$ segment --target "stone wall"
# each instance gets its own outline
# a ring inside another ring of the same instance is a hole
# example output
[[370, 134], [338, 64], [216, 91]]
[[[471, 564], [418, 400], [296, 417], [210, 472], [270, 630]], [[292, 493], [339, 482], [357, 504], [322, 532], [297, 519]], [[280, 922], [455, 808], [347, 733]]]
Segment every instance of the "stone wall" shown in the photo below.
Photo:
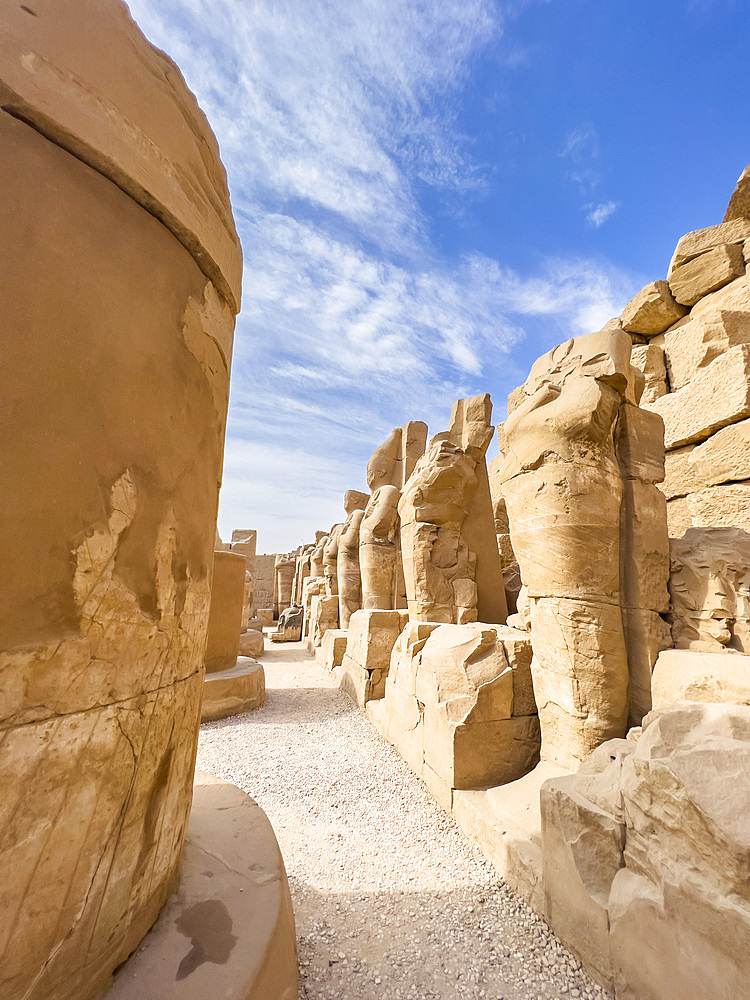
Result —
[[0, 42], [0, 179], [3, 201], [0, 271], [6, 405], [0, 426], [2, 521], [0, 576], [0, 646], [1, 650], [0, 861], [4, 873], [0, 997], [39, 1000], [94, 997], [144, 935], [174, 888], [191, 797], [235, 313], [238, 309], [242, 261], [216, 141], [175, 65], [145, 41], [120, 1], [37, 0], [32, 7], [5, 4]]

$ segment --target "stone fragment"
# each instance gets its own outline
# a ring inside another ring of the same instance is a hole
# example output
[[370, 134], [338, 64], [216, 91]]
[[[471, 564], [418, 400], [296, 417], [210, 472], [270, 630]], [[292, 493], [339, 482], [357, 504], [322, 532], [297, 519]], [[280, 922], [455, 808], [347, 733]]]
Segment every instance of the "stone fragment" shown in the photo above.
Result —
[[324, 632], [320, 646], [315, 649], [316, 661], [327, 670], [332, 671], [341, 665], [346, 650], [348, 634], [347, 630], [329, 629]]
[[690, 450], [687, 458], [690, 474], [691, 487], [687, 492], [706, 486], [711, 486], [734, 481], [750, 480], [750, 420], [744, 420], [721, 429], [701, 444]]
[[264, 650], [264, 635], [262, 631], [248, 630], [240, 635], [239, 648], [239, 655], [245, 657], [256, 659], [260, 658], [263, 654]]
[[700, 652], [682, 648], [662, 650], [657, 659], [652, 680], [653, 710], [666, 709], [678, 702], [728, 703], [750, 705], [750, 655], [724, 652]]
[[742, 243], [745, 239], [750, 238], [750, 222], [746, 219], [727, 220], [722, 224], [706, 228], [686, 234], [679, 240], [672, 259], [669, 270], [670, 275], [675, 268], [715, 248], [730, 244]]
[[707, 295], [694, 305], [690, 312], [690, 320], [701, 320], [707, 317], [714, 318], [723, 311], [745, 313], [750, 312], [750, 279], [746, 273], [718, 290]]
[[350, 695], [361, 708], [369, 701], [384, 697], [392, 650], [397, 639], [407, 622], [407, 612], [391, 610], [369, 610], [363, 609], [354, 612], [350, 620], [346, 643], [346, 651], [341, 663], [339, 678], [340, 687]]
[[723, 245], [710, 250], [691, 260], [672, 269], [669, 279], [669, 287], [676, 301], [687, 306], [692, 306], [700, 299], [727, 284], [744, 273], [745, 267], [741, 245]]
[[639, 403], [644, 404], [665, 395], [668, 390], [664, 351], [661, 347], [648, 342], [645, 346], [634, 346], [631, 355], [631, 363], [644, 374], [645, 382], [644, 391]]
[[302, 634], [304, 615], [303, 608], [292, 606], [283, 611], [279, 617], [277, 629], [269, 634], [269, 637], [272, 642], [297, 642], [301, 640]]
[[750, 416], [750, 345], [732, 348], [698, 371], [686, 386], [648, 404], [648, 408], [661, 415], [665, 425], [665, 445], [669, 450], [704, 440], [717, 430]]
[[[748, 165], [740, 176], [729, 202], [724, 218], [724, 224], [729, 223], [735, 220], [739, 220], [746, 221], [750, 220], [750, 167]], [[750, 237], [750, 231], [747, 235]], [[750, 230], [750, 223], [748, 227]]]
[[205, 675], [201, 715], [201, 722], [213, 721], [252, 711], [262, 706], [265, 701], [265, 679], [263, 666], [244, 654], [238, 658], [233, 668]]
[[275, 592], [275, 555], [262, 554], [256, 555], [254, 576], [253, 580], [255, 611], [261, 617], [261, 611], [271, 611], [271, 619], [266, 624], [271, 624], [274, 618]]
[[649, 337], [662, 333], [687, 312], [686, 308], [675, 300], [666, 281], [659, 280], [649, 283], [627, 304], [622, 313], [620, 321], [625, 331]]
[[620, 408], [615, 431], [615, 444], [616, 456], [621, 475], [625, 479], [637, 479], [644, 483], [661, 483], [665, 475], [664, 424], [660, 416], [651, 411], [625, 402]]
[[686, 531], [684, 536], [670, 541], [671, 561], [670, 590], [672, 602], [672, 631], [674, 643], [678, 648], [706, 652], [719, 652], [727, 648], [750, 654], [750, 532], [736, 527], [703, 528], [693, 527]]
[[320, 646], [327, 631], [337, 629], [339, 613], [339, 599], [322, 593], [312, 597], [307, 631], [308, 641], [308, 648], [312, 652]]

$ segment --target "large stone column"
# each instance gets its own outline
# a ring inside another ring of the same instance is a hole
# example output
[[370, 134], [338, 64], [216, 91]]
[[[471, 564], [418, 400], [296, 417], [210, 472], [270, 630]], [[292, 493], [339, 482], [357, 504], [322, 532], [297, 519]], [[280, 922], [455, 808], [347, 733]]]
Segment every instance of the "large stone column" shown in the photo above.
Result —
[[278, 554], [275, 559], [275, 614], [278, 619], [282, 612], [291, 606], [296, 559], [294, 555], [286, 555]]
[[621, 510], [624, 488], [615, 445], [616, 423], [623, 407], [635, 406], [635, 372], [629, 364], [630, 338], [620, 329], [607, 329], [569, 341], [538, 360], [517, 399], [518, 404], [505, 423], [507, 446], [506, 463], [501, 473], [513, 545], [531, 604], [534, 687], [542, 731], [542, 759], [574, 770], [603, 740], [624, 736], [627, 728], [629, 670], [622, 616], [623, 590], [621, 583]]
[[118, 0], [35, 0], [32, 5], [4, 4], [0, 37], [0, 323], [5, 377], [0, 435], [0, 597], [0, 802], [0, 865], [3, 875], [0, 933], [0, 998], [85, 1000], [99, 994], [113, 969], [136, 948], [175, 886], [192, 791], [233, 332], [240, 291], [241, 257], [216, 141], [174, 63], [146, 42]]
[[243, 628], [243, 614], [246, 566], [246, 557], [238, 552], [216, 551], [214, 555], [214, 563], [205, 661], [206, 671], [211, 673], [234, 668], [239, 653], [240, 635]]

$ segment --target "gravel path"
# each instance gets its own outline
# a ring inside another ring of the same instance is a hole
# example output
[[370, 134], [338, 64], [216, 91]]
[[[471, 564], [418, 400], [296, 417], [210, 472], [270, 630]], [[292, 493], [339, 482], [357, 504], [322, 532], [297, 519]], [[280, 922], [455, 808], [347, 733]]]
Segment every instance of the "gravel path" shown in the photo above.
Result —
[[579, 963], [550, 932], [546, 924], [506, 887], [389, 744], [384, 741], [328, 674], [296, 643], [270, 649], [263, 658], [268, 695], [266, 706], [256, 712], [202, 726], [198, 766], [235, 783], [255, 798], [271, 820], [285, 859], [295, 911], [301, 968], [300, 998], [311, 1000], [537, 1000], [610, 997], [583, 973]]

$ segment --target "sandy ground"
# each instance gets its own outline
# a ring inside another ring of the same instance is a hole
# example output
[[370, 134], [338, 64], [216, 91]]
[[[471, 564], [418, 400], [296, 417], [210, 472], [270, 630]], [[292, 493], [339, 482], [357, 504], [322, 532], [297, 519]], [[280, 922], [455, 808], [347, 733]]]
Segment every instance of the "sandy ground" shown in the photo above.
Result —
[[544, 922], [505, 886], [492, 868], [466, 839], [404, 762], [299, 643], [271, 647], [263, 657], [268, 696], [262, 710], [202, 726], [198, 766], [239, 785], [259, 802], [272, 822], [285, 859], [296, 916], [300, 962], [300, 997], [309, 1000], [466, 1000], [541, 1000], [610, 997], [581, 971], [580, 963], [561, 945]]

